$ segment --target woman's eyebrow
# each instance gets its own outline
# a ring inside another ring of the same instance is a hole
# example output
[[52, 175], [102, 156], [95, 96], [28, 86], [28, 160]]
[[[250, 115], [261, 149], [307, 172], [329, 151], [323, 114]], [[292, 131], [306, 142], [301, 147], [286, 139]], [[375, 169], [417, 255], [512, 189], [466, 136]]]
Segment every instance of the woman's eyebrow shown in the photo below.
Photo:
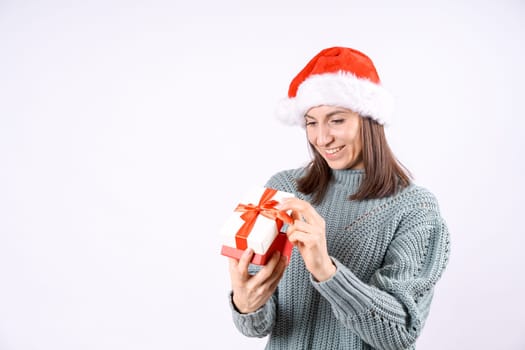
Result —
[[336, 110], [334, 111], [333, 111], [325, 115], [327, 116], [324, 117], [328, 118], [338, 114], [342, 114], [348, 112], [344, 110]]
[[[331, 112], [330, 112], [325, 115], [325, 118], [329, 118], [333, 116], [338, 114], [342, 114], [348, 112], [345, 110], [335, 110]], [[304, 118], [314, 119], [315, 120], [316, 118], [311, 116], [305, 113]]]

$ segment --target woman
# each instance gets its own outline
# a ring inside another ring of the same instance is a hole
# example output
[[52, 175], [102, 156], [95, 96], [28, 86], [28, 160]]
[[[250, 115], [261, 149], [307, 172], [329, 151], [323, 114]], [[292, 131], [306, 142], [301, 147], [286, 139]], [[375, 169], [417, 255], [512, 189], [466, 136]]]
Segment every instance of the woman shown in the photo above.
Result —
[[390, 121], [393, 100], [381, 84], [372, 60], [360, 52], [351, 48], [335, 47], [321, 50], [291, 82], [287, 99], [282, 102], [278, 112], [287, 121], [304, 126], [314, 159], [307, 167], [279, 172], [269, 179], [265, 186], [292, 193], [297, 197], [281, 202], [280, 210], [291, 210], [295, 222], [288, 226], [286, 233], [294, 248], [289, 265], [276, 253], [265, 266], [255, 272], [248, 266], [254, 252], [247, 249], [239, 260], [229, 259], [232, 290], [230, 301], [235, 325], [246, 336], [262, 337], [269, 335], [267, 349], [413, 349], [429, 312], [434, 287], [446, 267], [449, 249], [449, 234], [435, 198], [430, 192], [412, 182], [408, 173], [396, 160], [385, 139], [384, 125]]

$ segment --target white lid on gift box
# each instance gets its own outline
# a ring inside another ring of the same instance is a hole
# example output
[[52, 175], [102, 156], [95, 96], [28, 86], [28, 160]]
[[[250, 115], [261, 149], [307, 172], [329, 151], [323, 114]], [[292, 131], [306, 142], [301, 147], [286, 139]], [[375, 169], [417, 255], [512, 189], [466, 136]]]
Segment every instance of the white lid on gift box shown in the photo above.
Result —
[[[262, 215], [259, 215], [251, 231], [247, 238], [247, 246], [252, 249], [257, 254], [264, 254], [268, 249], [277, 235], [278, 234], [275, 220], [267, 218]], [[231, 216], [226, 220], [220, 231], [220, 235], [222, 239], [222, 244], [231, 247], [236, 247], [236, 237], [237, 232], [245, 222], [241, 217], [242, 212], [233, 212]], [[252, 204], [257, 205], [266, 188], [256, 188], [246, 193], [238, 204]], [[292, 193], [281, 191], [277, 191], [271, 199], [280, 201], [286, 198], [295, 197]]]

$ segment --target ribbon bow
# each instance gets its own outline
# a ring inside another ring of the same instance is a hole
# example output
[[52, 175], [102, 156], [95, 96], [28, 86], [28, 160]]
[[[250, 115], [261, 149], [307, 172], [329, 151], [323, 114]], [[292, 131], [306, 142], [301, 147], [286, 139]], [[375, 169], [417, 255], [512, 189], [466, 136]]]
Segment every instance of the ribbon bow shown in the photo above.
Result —
[[247, 247], [247, 238], [256, 222], [258, 215], [262, 215], [265, 217], [276, 221], [277, 229], [280, 230], [284, 222], [289, 224], [293, 223], [293, 219], [284, 211], [280, 211], [275, 208], [279, 202], [275, 200], [271, 199], [278, 191], [274, 189], [266, 188], [257, 205], [251, 203], [247, 204], [239, 204], [234, 211], [243, 213], [240, 217], [245, 221], [244, 223], [237, 232], [236, 237], [236, 245], [238, 249], [245, 250]]

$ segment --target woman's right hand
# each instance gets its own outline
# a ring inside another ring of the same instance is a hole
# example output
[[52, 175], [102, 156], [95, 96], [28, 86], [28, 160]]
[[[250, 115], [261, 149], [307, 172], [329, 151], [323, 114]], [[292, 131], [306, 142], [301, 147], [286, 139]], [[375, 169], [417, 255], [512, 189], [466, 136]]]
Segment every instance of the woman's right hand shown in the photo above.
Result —
[[278, 284], [284, 273], [287, 263], [287, 259], [278, 252], [274, 253], [270, 260], [255, 275], [251, 275], [248, 270], [249, 264], [254, 254], [252, 249], [246, 249], [243, 253], [239, 260], [232, 258], [229, 259], [229, 269], [233, 294], [233, 302], [238, 311], [242, 313], [250, 313], [256, 311], [267, 302], [277, 288]]

